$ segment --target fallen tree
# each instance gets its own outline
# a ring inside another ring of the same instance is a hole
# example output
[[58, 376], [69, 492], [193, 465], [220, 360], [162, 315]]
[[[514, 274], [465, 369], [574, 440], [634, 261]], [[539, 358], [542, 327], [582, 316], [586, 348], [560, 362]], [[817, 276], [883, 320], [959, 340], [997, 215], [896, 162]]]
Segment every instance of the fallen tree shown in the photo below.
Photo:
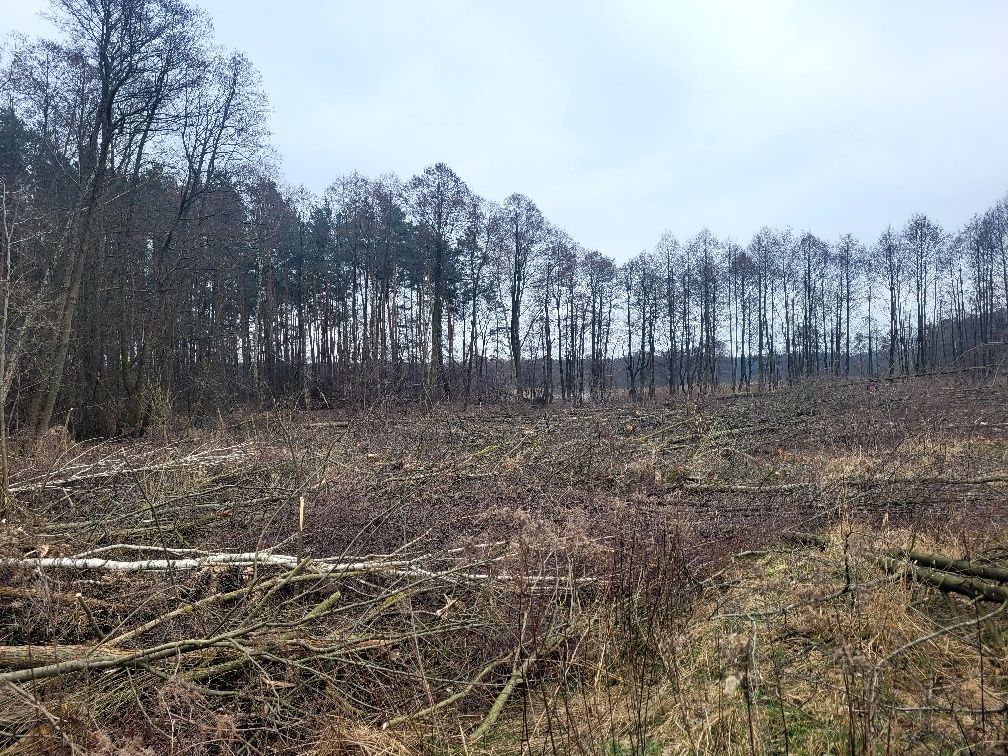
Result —
[[973, 599], [999, 603], [1008, 602], [1008, 588], [991, 582], [934, 568], [922, 566], [909, 559], [901, 560], [881, 555], [876, 558], [879, 565], [890, 574], [903, 575], [942, 591], [963, 595]]
[[[954, 593], [978, 600], [1001, 603], [1008, 602], [1008, 586], [1001, 585], [1008, 582], [1008, 568], [985, 564], [980, 564], [935, 554], [904, 549], [875, 550], [866, 548], [865, 553], [889, 574], [904, 576], [946, 592]], [[800, 543], [824, 549], [829, 546], [829, 541], [820, 535], [804, 532], [793, 532], [788, 536]]]

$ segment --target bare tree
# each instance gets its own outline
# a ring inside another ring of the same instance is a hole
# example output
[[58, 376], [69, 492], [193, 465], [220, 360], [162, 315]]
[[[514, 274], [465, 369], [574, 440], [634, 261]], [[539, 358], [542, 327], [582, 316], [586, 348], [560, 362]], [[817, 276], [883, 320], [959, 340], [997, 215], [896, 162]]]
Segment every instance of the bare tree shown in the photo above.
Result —
[[923, 372], [927, 367], [930, 356], [927, 351], [928, 307], [929, 288], [934, 271], [934, 264], [939, 254], [944, 238], [943, 231], [923, 214], [915, 214], [908, 222], [902, 231], [903, 241], [909, 252], [914, 284], [916, 311], [916, 343], [914, 367], [917, 372]]
[[140, 165], [148, 134], [157, 121], [157, 115], [167, 104], [158, 86], [171, 73], [166, 63], [177, 59], [176, 51], [185, 35], [200, 28], [198, 14], [187, 5], [173, 0], [60, 0], [55, 4], [56, 20], [68, 37], [67, 56], [74, 62], [83, 87], [73, 110], [80, 112], [77, 148], [77, 196], [69, 218], [68, 259], [58, 305], [57, 327], [47, 353], [51, 355], [46, 380], [40, 383], [32, 403], [31, 424], [37, 432], [48, 426], [61, 385], [85, 269], [98, 253], [101, 241], [98, 216], [105, 194], [112, 189], [110, 179], [123, 162]]
[[541, 252], [547, 235], [547, 224], [540, 211], [532, 201], [520, 194], [512, 194], [505, 201], [503, 207], [505, 234], [509, 247], [508, 264], [510, 305], [509, 312], [509, 343], [513, 374], [513, 386], [516, 397], [522, 398], [524, 390], [522, 367], [522, 351], [523, 341], [521, 317], [525, 291], [532, 263]]
[[443, 324], [446, 293], [446, 279], [458, 239], [464, 226], [470, 193], [464, 182], [445, 164], [437, 163], [412, 179], [407, 186], [412, 210], [418, 222], [427, 234], [430, 256], [430, 273], [432, 288], [431, 311], [431, 357], [426, 389], [433, 400], [439, 399], [447, 390], [447, 382], [443, 367], [444, 356]]

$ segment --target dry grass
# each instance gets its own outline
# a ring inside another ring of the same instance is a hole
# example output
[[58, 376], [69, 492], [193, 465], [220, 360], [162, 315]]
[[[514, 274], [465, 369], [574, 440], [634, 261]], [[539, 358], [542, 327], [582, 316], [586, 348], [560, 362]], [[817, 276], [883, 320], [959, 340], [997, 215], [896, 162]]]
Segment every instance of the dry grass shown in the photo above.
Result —
[[[854, 752], [931, 753], [953, 751], [967, 743], [983, 752], [982, 743], [1003, 748], [1007, 731], [1002, 710], [1007, 700], [1004, 671], [1008, 662], [1008, 646], [996, 635], [1006, 627], [1003, 616], [978, 623], [970, 621], [997, 608], [939, 594], [932, 589], [881, 575], [873, 560], [864, 558], [867, 549], [907, 545], [915, 536], [902, 531], [854, 531], [846, 524], [827, 529], [830, 545], [823, 553], [813, 548], [771, 550], [733, 560], [690, 624], [665, 641], [679, 648], [677, 678], [685, 696], [677, 705], [674, 682], [661, 697], [671, 705], [658, 719], [652, 737], [672, 753], [700, 750], [749, 752], [750, 735], [759, 752], [827, 753]], [[981, 700], [977, 633], [984, 637], [985, 691]], [[941, 544], [917, 537], [918, 546], [940, 551]], [[1003, 527], [991, 537], [1004, 544], [1008, 533]]]

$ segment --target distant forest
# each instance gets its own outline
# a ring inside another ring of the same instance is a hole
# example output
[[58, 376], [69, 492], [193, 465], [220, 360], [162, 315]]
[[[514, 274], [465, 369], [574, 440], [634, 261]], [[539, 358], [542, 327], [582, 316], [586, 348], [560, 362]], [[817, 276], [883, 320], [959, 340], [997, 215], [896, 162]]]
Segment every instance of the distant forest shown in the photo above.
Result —
[[704, 230], [684, 240], [667, 233], [648, 251], [623, 264], [574, 240], [519, 192], [497, 202], [477, 196], [449, 166], [438, 162], [415, 177], [337, 177], [321, 197], [282, 182], [269, 146], [267, 98], [250, 60], [215, 43], [211, 23], [199, 9], [178, 0], [53, 0], [59, 40], [10, 39], [0, 54], [0, 174], [3, 301], [0, 352], [4, 414], [9, 425], [31, 434], [64, 422], [82, 436], [135, 432], [178, 411], [199, 415], [230, 407], [281, 402], [313, 407], [416, 401], [603, 401], [626, 392], [632, 398], [770, 389], [811, 376], [890, 377], [991, 365], [1000, 355], [1008, 296], [1008, 198], [979, 213], [959, 229], [943, 229], [923, 214], [883, 230], [877, 239], [821, 238], [810, 232], [765, 228], [743, 243]]

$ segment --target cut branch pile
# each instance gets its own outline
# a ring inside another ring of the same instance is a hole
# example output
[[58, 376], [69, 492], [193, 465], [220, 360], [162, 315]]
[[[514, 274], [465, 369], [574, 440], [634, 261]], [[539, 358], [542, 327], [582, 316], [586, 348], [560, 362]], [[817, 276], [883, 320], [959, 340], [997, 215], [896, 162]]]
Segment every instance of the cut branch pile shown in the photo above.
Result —
[[[196, 554], [180, 549], [170, 558], [125, 561], [105, 556], [4, 558], [0, 567], [9, 578], [47, 584], [54, 579], [89, 591], [76, 593], [83, 635], [94, 637], [94, 642], [0, 645], [0, 692], [11, 704], [17, 687], [32, 685], [32, 697], [67, 697], [79, 711], [110, 718], [125, 702], [96, 704], [93, 686], [106, 687], [125, 673], [132, 684], [182, 684], [194, 695], [251, 693], [246, 686], [258, 680], [254, 700], [277, 688], [300, 693], [302, 702], [322, 696], [330, 710], [336, 701], [366, 718], [398, 724], [420, 720], [448, 706], [464, 706], [466, 698], [493, 690], [492, 674], [506, 657], [518, 658], [487, 716], [474, 725], [473, 739], [479, 741], [496, 720], [511, 693], [533, 666], [558, 651], [598, 598], [593, 579], [563, 572], [517, 572], [513, 567], [521, 556], [512, 546], [493, 544], [409, 556], [398, 554], [354, 560], [309, 559], [268, 552]], [[151, 613], [141, 605], [128, 608], [124, 621], [98, 610], [93, 593], [117, 573], [128, 573], [153, 594], [180, 592], [174, 605]], [[463, 690], [436, 694], [438, 649], [475, 645], [482, 648], [470, 663], [480, 666]], [[179, 582], [186, 573], [191, 584], [206, 583], [203, 595], [182, 597], [180, 584], [168, 590], [159, 574]], [[141, 545], [120, 544], [113, 551], [144, 551]], [[478, 637], [488, 631], [502, 634], [497, 644]], [[523, 629], [513, 640], [507, 638], [516, 619]], [[280, 719], [261, 731], [265, 740]], [[374, 677], [384, 678], [385, 684], [375, 688]], [[538, 564], [555, 558], [541, 553]], [[389, 707], [402, 713], [388, 719]], [[226, 591], [224, 581], [240, 584]], [[424, 708], [423, 695], [433, 702]]]

